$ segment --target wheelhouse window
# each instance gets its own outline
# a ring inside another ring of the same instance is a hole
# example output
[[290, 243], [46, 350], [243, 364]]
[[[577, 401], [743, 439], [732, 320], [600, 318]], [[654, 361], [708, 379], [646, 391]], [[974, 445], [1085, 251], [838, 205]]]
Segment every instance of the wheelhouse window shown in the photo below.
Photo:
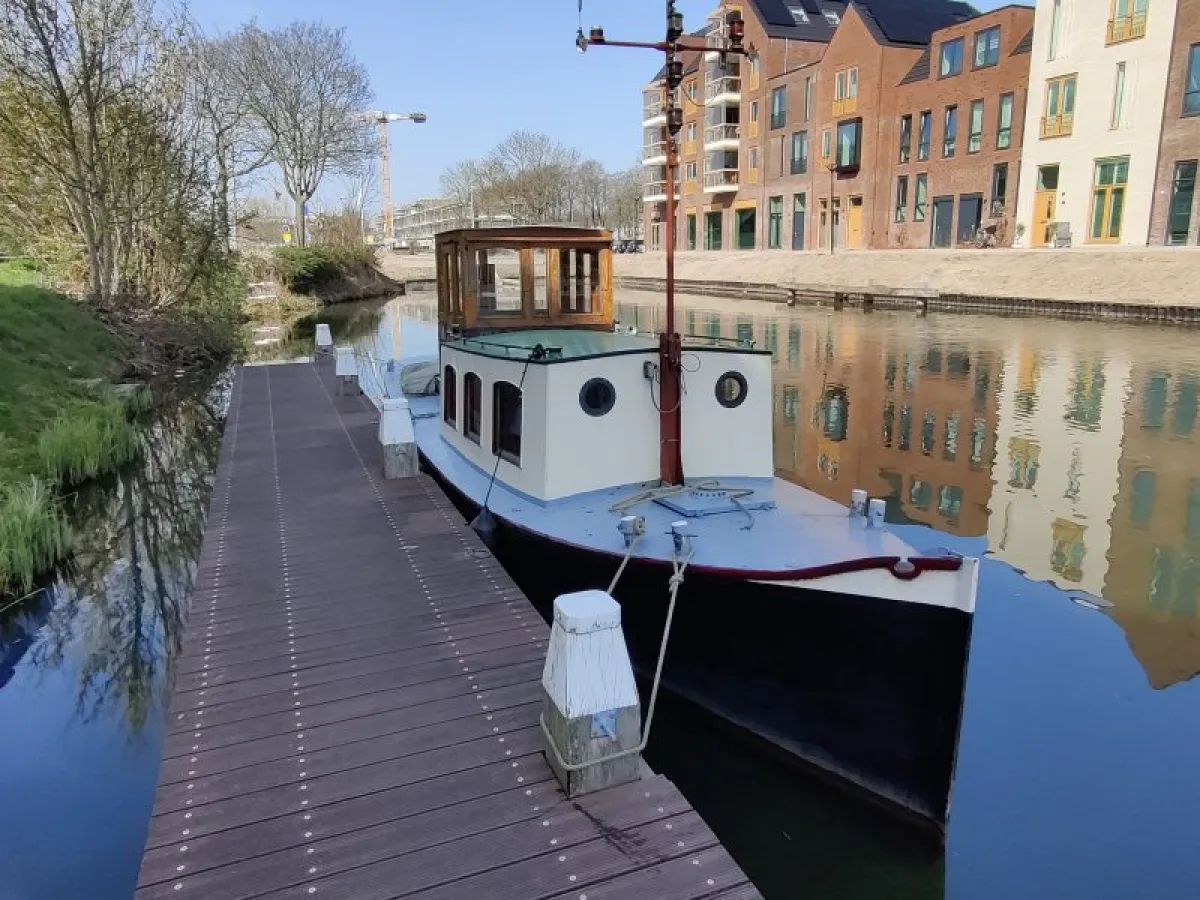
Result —
[[445, 423], [452, 427], [456, 427], [457, 421], [457, 375], [453, 366], [448, 365], [444, 367], [441, 389], [443, 400], [443, 416]]
[[[590, 314], [594, 310], [593, 297], [600, 288], [600, 272], [599, 253], [595, 251], [565, 249], [560, 251], [559, 262], [560, 267], [559, 280], [560, 308], [562, 313], [577, 313]], [[676, 176], [678, 180], [680, 170], [676, 168]]]
[[480, 440], [482, 407], [481, 400], [481, 379], [474, 373], [466, 373], [463, 380], [464, 402], [464, 418], [463, 433], [466, 438], [478, 444]]
[[519, 387], [508, 382], [500, 381], [493, 385], [492, 450], [493, 454], [515, 465], [520, 466], [522, 422], [522, 396]]

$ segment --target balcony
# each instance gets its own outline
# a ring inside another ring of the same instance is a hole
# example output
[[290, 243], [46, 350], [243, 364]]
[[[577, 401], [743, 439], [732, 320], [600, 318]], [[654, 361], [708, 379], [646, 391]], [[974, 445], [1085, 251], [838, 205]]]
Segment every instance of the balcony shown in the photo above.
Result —
[[704, 134], [705, 148], [717, 149], [724, 147], [735, 150], [740, 138], [740, 125], [736, 123], [726, 123], [718, 125], [707, 127]]
[[727, 75], [707, 81], [705, 88], [705, 105], [722, 104], [737, 104], [741, 102], [741, 76]]
[[1042, 139], [1068, 136], [1073, 133], [1073, 113], [1060, 114], [1062, 115], [1042, 117], [1040, 127], [1040, 135]]
[[1106, 44], [1114, 44], [1143, 37], [1146, 32], [1147, 12], [1144, 10], [1108, 20], [1106, 36]]
[[665, 124], [666, 120], [665, 113], [665, 97], [662, 93], [655, 95], [646, 95], [643, 106], [643, 126], [647, 127]]
[[706, 172], [704, 178], [704, 189], [706, 193], [712, 193], [737, 191], [739, 184], [739, 173], [737, 169], [723, 169]]
[[857, 97], [848, 97], [838, 100], [834, 100], [832, 104], [832, 116], [836, 118], [849, 115], [857, 111]]
[[657, 142], [645, 144], [643, 148], [643, 165], [660, 165], [665, 164], [667, 155], [667, 145], [665, 141], [659, 141]]
[[[643, 201], [646, 203], [652, 203], [663, 202], [667, 199], [666, 192], [667, 181], [658, 181], [646, 182], [643, 187]], [[674, 190], [676, 199], [680, 198], [679, 185], [677, 182]]]

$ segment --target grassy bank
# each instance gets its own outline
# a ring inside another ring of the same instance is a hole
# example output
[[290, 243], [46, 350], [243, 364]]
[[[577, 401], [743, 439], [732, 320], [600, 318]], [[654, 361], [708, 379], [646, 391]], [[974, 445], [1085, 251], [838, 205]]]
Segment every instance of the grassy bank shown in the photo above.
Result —
[[69, 550], [71, 537], [57, 496], [61, 488], [110, 471], [131, 459], [137, 448], [130, 416], [132, 401], [119, 399], [111, 390], [129, 348], [85, 308], [67, 297], [36, 287], [37, 273], [12, 263], [0, 264], [0, 589], [28, 589], [34, 576], [55, 563]]
[[309, 247], [281, 247], [272, 251], [271, 259], [280, 282], [289, 293], [313, 298], [323, 304], [331, 304], [393, 296], [403, 292], [403, 285], [390, 279], [377, 268], [374, 247], [313, 246]]

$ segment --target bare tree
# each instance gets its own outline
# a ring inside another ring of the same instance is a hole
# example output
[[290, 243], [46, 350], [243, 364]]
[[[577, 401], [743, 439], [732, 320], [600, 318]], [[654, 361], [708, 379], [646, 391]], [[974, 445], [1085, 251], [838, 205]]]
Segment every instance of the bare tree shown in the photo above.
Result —
[[237, 34], [237, 66], [248, 95], [248, 107], [258, 124], [258, 147], [279, 166], [285, 188], [294, 202], [297, 242], [305, 244], [304, 207], [329, 172], [353, 173], [373, 152], [374, 146], [365, 113], [372, 98], [367, 72], [351, 51], [343, 31], [317, 23], [296, 22], [267, 32], [252, 24]]
[[632, 236], [637, 233], [638, 226], [641, 219], [643, 206], [643, 170], [640, 164], [636, 164], [626, 169], [610, 175], [609, 205], [606, 222], [609, 227], [620, 230], [622, 234]]
[[8, 176], [0, 179], [0, 213], [28, 236], [49, 234], [83, 250], [85, 292], [104, 309], [112, 309], [118, 297], [152, 299], [155, 307], [169, 306], [186, 296], [207, 259], [211, 207], [202, 142], [196, 140], [197, 118], [188, 111], [194, 95], [183, 55], [182, 22], [157, 18], [153, 0], [1, 0], [0, 7], [0, 153]]

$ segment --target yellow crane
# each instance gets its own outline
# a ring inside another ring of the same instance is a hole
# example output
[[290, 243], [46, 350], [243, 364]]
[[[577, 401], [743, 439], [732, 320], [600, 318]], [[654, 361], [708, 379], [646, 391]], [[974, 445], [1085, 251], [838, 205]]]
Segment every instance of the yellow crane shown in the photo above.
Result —
[[378, 136], [381, 189], [383, 206], [383, 218], [384, 244], [390, 247], [394, 241], [394, 230], [390, 166], [390, 143], [387, 125], [392, 122], [408, 120], [420, 125], [428, 121], [424, 112], [414, 112], [406, 114], [391, 113], [380, 110], [373, 110], [366, 115], [376, 124]]

